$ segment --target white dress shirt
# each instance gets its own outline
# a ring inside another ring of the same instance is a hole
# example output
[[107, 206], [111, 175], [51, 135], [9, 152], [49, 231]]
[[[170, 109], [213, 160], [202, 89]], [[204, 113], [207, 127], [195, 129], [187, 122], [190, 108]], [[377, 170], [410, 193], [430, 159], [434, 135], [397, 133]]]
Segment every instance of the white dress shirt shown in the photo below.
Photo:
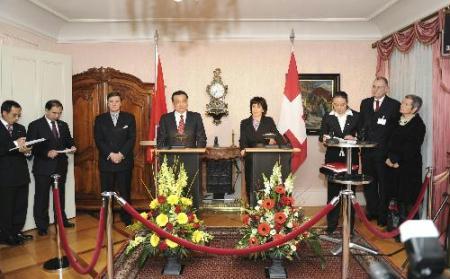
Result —
[[181, 115], [183, 115], [185, 125], [186, 123], [187, 115], [187, 111], [186, 111], [183, 113], [182, 114], [178, 112], [176, 110], [174, 114], [175, 114], [176, 125], [177, 127], [178, 128], [181, 117]]
[[328, 114], [333, 115], [337, 117], [339, 124], [340, 127], [342, 132], [344, 132], [346, 122], [347, 118], [348, 115], [353, 116], [351, 109], [347, 109], [344, 114], [340, 115], [333, 110]]
[[[378, 99], [379, 103], [379, 108], [380, 108], [385, 97], [385, 94], [382, 98]], [[377, 99], [374, 98], [373, 105], [373, 110], [376, 111], [376, 103]]]

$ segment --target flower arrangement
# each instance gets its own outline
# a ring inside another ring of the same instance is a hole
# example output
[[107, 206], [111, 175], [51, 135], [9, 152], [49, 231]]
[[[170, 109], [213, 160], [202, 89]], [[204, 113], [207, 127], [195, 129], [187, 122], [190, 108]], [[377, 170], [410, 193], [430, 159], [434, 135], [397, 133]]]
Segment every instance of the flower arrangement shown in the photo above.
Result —
[[[247, 213], [242, 216], [242, 220], [244, 224], [242, 231], [243, 236], [236, 246], [239, 248], [248, 247], [265, 243], [281, 238], [310, 219], [305, 216], [301, 208], [294, 206], [294, 199], [292, 195], [293, 189], [293, 178], [291, 174], [286, 178], [283, 184], [280, 164], [276, 163], [273, 168], [272, 174], [269, 179], [263, 174], [264, 189], [258, 193], [258, 201], [256, 206], [252, 209], [243, 209]], [[290, 260], [296, 255], [298, 244], [302, 241], [306, 241], [317, 255], [321, 256], [321, 248], [317, 234], [311, 230], [299, 235], [298, 237], [281, 245], [270, 249], [266, 252], [262, 252], [250, 255], [253, 259], [260, 257], [264, 258], [268, 255], [273, 258], [286, 258]]]
[[[148, 211], [140, 213], [143, 217], [158, 225], [161, 228], [175, 236], [189, 240], [197, 244], [204, 244], [208, 242], [212, 239], [211, 235], [205, 232], [203, 224], [198, 218], [192, 207], [192, 199], [185, 196], [188, 194], [187, 183], [188, 178], [183, 164], [176, 159], [172, 167], [168, 165], [167, 158], [164, 159], [157, 176], [159, 188], [158, 189], [157, 197], [151, 200]], [[128, 227], [135, 232], [134, 238], [130, 241], [125, 251], [127, 256], [141, 246], [140, 253], [139, 264], [142, 268], [149, 256], [154, 256], [158, 255], [187, 257], [188, 253], [187, 249], [168, 239], [162, 239], [156, 234], [145, 227], [140, 222], [136, 222]]]

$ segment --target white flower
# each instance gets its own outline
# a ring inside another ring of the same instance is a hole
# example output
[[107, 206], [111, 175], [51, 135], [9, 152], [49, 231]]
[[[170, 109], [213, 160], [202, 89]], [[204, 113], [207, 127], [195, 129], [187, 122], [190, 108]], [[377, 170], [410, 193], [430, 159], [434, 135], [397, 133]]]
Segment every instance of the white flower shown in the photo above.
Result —
[[[276, 230], [272, 229], [271, 231], [270, 229], [270, 235], [275, 235], [276, 234]], [[272, 224], [271, 227], [273, 227]]]
[[255, 229], [254, 227], [251, 231], [252, 236], [253, 235], [256, 235], [257, 231], [256, 227]]
[[257, 204], [258, 202], [258, 205], [262, 205], [262, 200], [258, 200]]
[[254, 210], [255, 208], [255, 211], [259, 211], [260, 210], [260, 206], [255, 206]]
[[292, 228], [293, 226], [292, 222], [288, 222], [286, 226], [289, 228]]
[[294, 245], [290, 245], [290, 247], [292, 251], [296, 251], [297, 247]]
[[294, 213], [294, 217], [298, 217], [298, 215], [299, 215], [297, 211]]

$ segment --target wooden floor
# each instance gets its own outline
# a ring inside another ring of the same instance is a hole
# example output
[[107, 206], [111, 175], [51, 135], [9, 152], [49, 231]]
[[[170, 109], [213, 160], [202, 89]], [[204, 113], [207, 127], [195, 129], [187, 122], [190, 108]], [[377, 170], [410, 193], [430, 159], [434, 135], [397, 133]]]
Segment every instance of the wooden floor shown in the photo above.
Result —
[[[36, 230], [29, 231], [28, 233], [34, 236], [34, 240], [26, 242], [26, 244], [16, 247], [0, 246], [0, 278], [58, 278], [59, 274], [45, 271], [42, 267], [43, 263], [49, 259], [57, 256], [55, 232], [53, 226], [49, 231], [49, 235], [44, 237], [38, 236]], [[76, 224], [75, 228], [67, 229], [66, 231], [71, 248], [78, 254], [80, 262], [87, 265], [91, 259], [95, 243], [98, 223], [98, 219], [86, 213], [78, 213], [77, 217], [71, 220]], [[237, 213], [215, 212], [201, 212], [201, 216], [207, 226], [228, 226], [232, 227], [241, 226], [240, 215]], [[381, 240], [372, 235], [362, 224], [357, 222], [356, 227], [359, 233], [382, 253], [390, 253], [403, 246], [393, 240]], [[100, 258], [95, 267], [94, 272], [88, 275], [80, 275], [70, 268], [62, 272], [65, 278], [88, 278], [95, 277], [106, 267], [106, 249], [103, 248]], [[128, 233], [123, 225], [120, 221], [116, 220], [114, 224], [114, 230], [113, 237], [115, 245], [114, 251], [118, 251], [125, 243]], [[406, 257], [405, 252], [399, 254], [389, 258], [391, 262], [400, 268]], [[316, 207], [308, 207], [304, 209], [307, 216], [312, 216], [322, 208]], [[326, 221], [322, 220], [316, 226], [324, 226]]]

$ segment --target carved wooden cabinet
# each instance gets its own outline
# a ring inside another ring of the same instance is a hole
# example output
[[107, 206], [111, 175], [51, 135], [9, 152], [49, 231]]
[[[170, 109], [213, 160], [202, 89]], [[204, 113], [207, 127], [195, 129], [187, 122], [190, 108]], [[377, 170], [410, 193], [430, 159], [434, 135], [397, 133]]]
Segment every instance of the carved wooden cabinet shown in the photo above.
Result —
[[131, 188], [131, 203], [138, 208], [142, 208], [148, 205], [149, 198], [144, 184], [151, 188], [151, 166], [145, 163], [145, 149], [138, 144], [142, 140], [147, 140], [150, 110], [150, 99], [154, 84], [144, 83], [134, 76], [109, 68], [92, 68], [87, 71], [73, 76], [72, 84], [73, 116], [74, 129], [73, 134], [77, 148], [75, 156], [75, 192], [77, 209], [97, 209], [101, 206], [100, 181], [98, 167], [98, 151], [95, 144], [93, 130], [94, 121], [96, 116], [107, 111], [107, 94], [112, 91], [119, 91], [122, 97], [122, 110], [132, 113], [136, 120], [136, 142], [134, 150], [135, 162], [133, 172]]

